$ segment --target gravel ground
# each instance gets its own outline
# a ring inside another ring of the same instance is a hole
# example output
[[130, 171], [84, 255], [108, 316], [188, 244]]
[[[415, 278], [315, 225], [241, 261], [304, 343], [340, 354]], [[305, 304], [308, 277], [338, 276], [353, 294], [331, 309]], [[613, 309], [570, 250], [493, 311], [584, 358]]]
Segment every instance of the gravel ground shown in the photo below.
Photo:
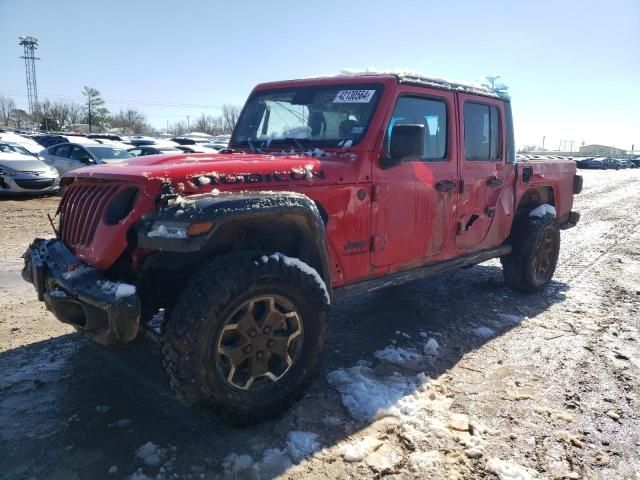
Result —
[[586, 187], [575, 203], [583, 218], [577, 228], [563, 232], [560, 262], [553, 283], [539, 295], [516, 294], [504, 286], [500, 266], [496, 261], [339, 303], [332, 310], [330, 340], [322, 371], [304, 399], [280, 418], [249, 428], [233, 428], [207, 412], [184, 405], [174, 397], [165, 384], [157, 349], [150, 341], [109, 349], [93, 345], [53, 318], [36, 299], [32, 288], [20, 279], [21, 255], [31, 238], [52, 234], [45, 214], [55, 211], [58, 198], [0, 200], [0, 257], [4, 264], [0, 277], [0, 477], [61, 479], [92, 478], [172, 478], [293, 479], [346, 478], [521, 479], [533, 478], [640, 479], [640, 362], [638, 358], [640, 294], [640, 170], [582, 171]]

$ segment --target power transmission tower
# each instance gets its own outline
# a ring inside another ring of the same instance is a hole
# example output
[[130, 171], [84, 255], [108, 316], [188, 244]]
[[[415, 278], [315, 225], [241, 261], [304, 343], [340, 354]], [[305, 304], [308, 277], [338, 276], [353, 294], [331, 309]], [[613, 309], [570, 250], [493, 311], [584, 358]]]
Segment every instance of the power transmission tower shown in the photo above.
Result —
[[24, 50], [24, 55], [19, 58], [25, 59], [25, 66], [27, 89], [30, 114], [33, 116], [37, 114], [38, 110], [38, 101], [36, 75], [35, 62], [36, 60], [40, 60], [40, 58], [35, 56], [35, 51], [38, 47], [38, 41], [36, 38], [29, 36], [21, 36], [19, 39], [19, 45], [23, 46]]

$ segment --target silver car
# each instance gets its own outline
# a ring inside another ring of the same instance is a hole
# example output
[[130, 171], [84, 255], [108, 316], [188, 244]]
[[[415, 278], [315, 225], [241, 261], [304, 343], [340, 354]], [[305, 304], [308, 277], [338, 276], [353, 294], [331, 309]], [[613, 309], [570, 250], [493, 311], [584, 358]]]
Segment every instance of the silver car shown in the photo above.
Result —
[[69, 171], [88, 166], [105, 163], [115, 163], [127, 160], [133, 157], [125, 149], [117, 148], [112, 146], [100, 144], [90, 144], [63, 143], [50, 147], [40, 152], [39, 158], [49, 165], [55, 167], [61, 175]]
[[0, 143], [0, 195], [29, 194], [40, 194], [55, 193], [59, 187], [59, 176], [57, 170], [31, 155], [20, 153], [14, 150], [11, 145]]

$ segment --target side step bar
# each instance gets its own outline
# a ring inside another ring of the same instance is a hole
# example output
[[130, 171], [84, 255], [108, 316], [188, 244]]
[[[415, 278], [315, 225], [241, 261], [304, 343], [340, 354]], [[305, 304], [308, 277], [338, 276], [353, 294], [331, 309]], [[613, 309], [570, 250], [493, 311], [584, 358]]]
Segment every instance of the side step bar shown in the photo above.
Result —
[[496, 248], [485, 250], [461, 257], [426, 266], [385, 275], [383, 277], [364, 281], [334, 289], [334, 300], [336, 301], [358, 295], [372, 292], [386, 287], [403, 284], [412, 281], [429, 277], [433, 275], [456, 269], [481, 263], [490, 259], [510, 254], [512, 249], [510, 245], [504, 245]]

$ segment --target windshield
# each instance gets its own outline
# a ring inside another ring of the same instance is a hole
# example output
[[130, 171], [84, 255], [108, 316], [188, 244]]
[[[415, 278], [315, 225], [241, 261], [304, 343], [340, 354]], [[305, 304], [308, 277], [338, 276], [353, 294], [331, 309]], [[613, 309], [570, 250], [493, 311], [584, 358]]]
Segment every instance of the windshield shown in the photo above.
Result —
[[18, 145], [5, 143], [0, 143], [0, 152], [7, 153], [19, 153], [27, 155], [32, 156], [30, 152], [24, 148]]
[[126, 150], [122, 149], [108, 147], [89, 147], [89, 149], [97, 158], [101, 160], [110, 159], [127, 159], [131, 157], [131, 156]]
[[355, 86], [343, 85], [301, 87], [282, 90], [258, 92], [249, 98], [230, 141], [230, 146], [246, 146], [264, 148], [280, 148], [285, 144], [293, 146], [303, 143], [305, 147], [311, 145], [329, 147], [346, 147], [357, 144], [364, 137], [382, 92], [382, 86], [375, 84], [360, 84]]

